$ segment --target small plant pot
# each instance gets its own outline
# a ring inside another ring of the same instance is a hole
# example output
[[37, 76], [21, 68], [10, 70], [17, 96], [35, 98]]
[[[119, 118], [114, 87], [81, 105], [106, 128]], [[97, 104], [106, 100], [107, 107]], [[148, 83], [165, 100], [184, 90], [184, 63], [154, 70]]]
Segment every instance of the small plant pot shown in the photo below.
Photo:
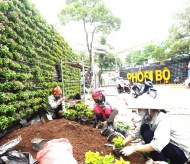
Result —
[[73, 121], [77, 121], [79, 119], [75, 117], [69, 117], [68, 120]]
[[105, 126], [103, 124], [99, 122], [96, 126], [96, 129], [101, 129]]
[[125, 156], [119, 151], [123, 150], [120, 148], [114, 148], [113, 151], [116, 157], [120, 158], [121, 156], [123, 159], [127, 157]]
[[107, 138], [108, 141], [111, 142], [112, 142], [113, 139], [119, 136], [114, 132], [110, 133], [110, 134]]
[[88, 120], [86, 119], [82, 119], [84, 118], [80, 119], [79, 123], [82, 125], [87, 125], [88, 124]]
[[114, 130], [108, 127], [103, 127], [101, 131], [101, 134], [104, 136], [109, 136], [112, 132], [113, 134]]
[[109, 136], [111, 134], [115, 132], [114, 129], [110, 128], [107, 129], [109, 129], [105, 134], [105, 136]]
[[105, 132], [105, 136], [109, 136], [110, 132], [111, 133], [113, 132], [109, 129]]
[[89, 121], [88, 119], [87, 125], [92, 126], [95, 124], [95, 120], [94, 119], [90, 119]]
[[105, 135], [107, 131], [108, 131], [110, 130], [106, 127], [103, 127], [101, 130], [101, 135], [105, 136], [107, 135]]

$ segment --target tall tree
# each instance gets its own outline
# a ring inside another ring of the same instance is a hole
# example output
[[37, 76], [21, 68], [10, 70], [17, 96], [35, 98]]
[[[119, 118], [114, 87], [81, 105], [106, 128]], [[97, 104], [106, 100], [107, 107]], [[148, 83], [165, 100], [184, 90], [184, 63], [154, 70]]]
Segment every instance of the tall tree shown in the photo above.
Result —
[[120, 58], [116, 58], [116, 56], [111, 52], [109, 51], [114, 49], [113, 48], [111, 45], [107, 44], [107, 41], [105, 36], [101, 36], [100, 42], [100, 46], [101, 45], [108, 47], [109, 50], [100, 49], [96, 49], [101, 53], [95, 53], [95, 62], [99, 64], [98, 65], [100, 69], [99, 77], [100, 81], [100, 84], [102, 84], [101, 73], [102, 75], [103, 70], [114, 70], [116, 67], [116, 65], [121, 65], [122, 63]]
[[128, 65], [133, 65], [134, 63], [138, 63], [139, 61], [138, 57], [141, 55], [141, 50], [132, 50], [134, 51], [130, 51], [127, 55], [125, 60]]
[[[89, 74], [92, 69], [93, 42], [94, 40], [96, 35], [94, 34], [108, 34], [115, 30], [117, 30], [120, 28], [121, 20], [113, 15], [113, 13], [104, 5], [103, 0], [66, 0], [66, 2], [67, 6], [62, 9], [58, 15], [62, 24], [64, 25], [69, 22], [73, 21], [82, 23], [84, 29], [86, 41], [86, 45], [88, 50], [89, 56], [89, 68], [90, 66], [89, 72]], [[90, 83], [91, 81], [91, 76], [89, 79]]]
[[169, 30], [169, 36], [167, 41], [169, 48], [171, 57], [172, 55], [176, 55], [184, 53], [189, 53], [190, 49], [189, 45], [190, 41], [190, 16], [189, 18], [190, 12], [190, 1], [188, 0], [186, 3], [185, 8], [179, 12], [174, 15], [175, 23], [176, 24], [173, 24]]

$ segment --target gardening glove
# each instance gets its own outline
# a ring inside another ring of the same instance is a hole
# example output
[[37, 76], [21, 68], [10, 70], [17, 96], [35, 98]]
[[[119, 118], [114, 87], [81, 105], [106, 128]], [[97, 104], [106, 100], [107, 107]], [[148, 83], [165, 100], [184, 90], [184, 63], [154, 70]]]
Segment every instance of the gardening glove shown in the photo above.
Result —
[[133, 154], [135, 150], [134, 146], [126, 146], [128, 147], [124, 147], [120, 152], [125, 156], [128, 156], [132, 154], [132, 152]]

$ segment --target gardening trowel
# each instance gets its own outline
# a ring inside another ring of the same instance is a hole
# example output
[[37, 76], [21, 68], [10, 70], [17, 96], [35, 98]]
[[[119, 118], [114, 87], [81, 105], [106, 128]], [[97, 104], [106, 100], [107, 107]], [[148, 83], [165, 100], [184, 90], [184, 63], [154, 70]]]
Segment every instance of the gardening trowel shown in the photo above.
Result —
[[112, 147], [114, 150], [115, 146], [112, 144], [107, 143], [103, 145], [107, 147]]

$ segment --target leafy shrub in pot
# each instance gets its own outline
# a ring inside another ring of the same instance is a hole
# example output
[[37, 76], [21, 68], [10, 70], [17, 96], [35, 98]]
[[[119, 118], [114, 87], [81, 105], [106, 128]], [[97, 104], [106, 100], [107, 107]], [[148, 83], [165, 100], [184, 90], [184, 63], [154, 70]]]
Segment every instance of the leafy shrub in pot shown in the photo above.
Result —
[[123, 147], [124, 147], [125, 143], [123, 138], [121, 137], [116, 137], [118, 138], [114, 138], [112, 141], [114, 144], [114, 149], [113, 150], [115, 154], [117, 157], [121, 157], [125, 158], [125, 156], [120, 152]]

